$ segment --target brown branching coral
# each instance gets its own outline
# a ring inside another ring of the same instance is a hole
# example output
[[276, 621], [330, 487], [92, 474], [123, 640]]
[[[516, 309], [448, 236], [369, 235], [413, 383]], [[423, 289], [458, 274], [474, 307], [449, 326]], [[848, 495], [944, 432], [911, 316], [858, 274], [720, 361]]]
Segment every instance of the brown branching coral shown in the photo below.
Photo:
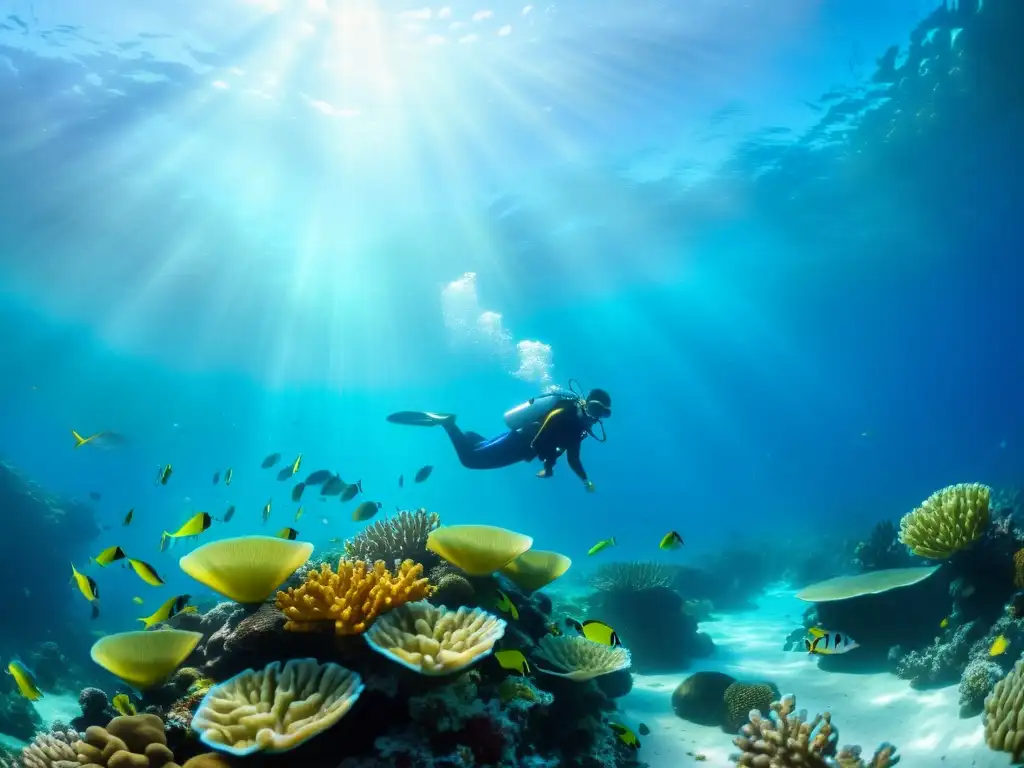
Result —
[[628, 563], [613, 563], [601, 566], [591, 581], [591, 585], [597, 590], [603, 592], [631, 592], [658, 587], [671, 587], [674, 579], [672, 570], [664, 565], [652, 562], [632, 562]]
[[750, 712], [750, 722], [742, 728], [734, 743], [742, 751], [730, 757], [736, 765], [757, 768], [891, 768], [899, 762], [895, 746], [883, 743], [867, 763], [862, 759], [860, 746], [846, 746], [837, 752], [836, 745], [838, 733], [831, 721], [830, 713], [819, 714], [809, 721], [805, 710], [795, 714], [796, 699], [789, 694], [771, 705], [771, 717], [764, 717], [757, 710]]
[[428, 568], [437, 563], [440, 559], [425, 548], [428, 535], [441, 524], [437, 513], [428, 513], [424, 508], [413, 512], [402, 511], [389, 519], [378, 521], [364, 529], [355, 537], [344, 542], [346, 559], [373, 562], [382, 560], [389, 564], [399, 561], [410, 560], [421, 563]]
[[278, 593], [276, 605], [286, 618], [285, 630], [304, 632], [321, 630], [327, 623], [333, 623], [336, 635], [353, 635], [363, 633], [379, 615], [405, 603], [418, 601], [430, 596], [433, 591], [428, 579], [422, 577], [423, 566], [408, 560], [403, 561], [393, 574], [382, 560], [370, 566], [364, 561], [339, 560], [337, 573], [326, 563], [320, 569], [309, 572], [302, 586]]

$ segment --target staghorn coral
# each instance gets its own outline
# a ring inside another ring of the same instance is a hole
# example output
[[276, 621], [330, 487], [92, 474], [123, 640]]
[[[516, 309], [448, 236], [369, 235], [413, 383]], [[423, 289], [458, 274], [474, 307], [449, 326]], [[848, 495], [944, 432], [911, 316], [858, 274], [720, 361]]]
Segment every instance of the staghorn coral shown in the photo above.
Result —
[[87, 729], [83, 740], [74, 745], [78, 755], [79, 763], [88, 768], [177, 768], [173, 754], [167, 745], [163, 721], [155, 715], [143, 714], [141, 715], [116, 717], [105, 727], [93, 726]]
[[1001, 680], [997, 682], [992, 692], [984, 699], [984, 730], [986, 742], [991, 749], [1011, 753], [1014, 764], [1021, 761], [1024, 751], [1024, 730], [1020, 726], [1021, 719], [1024, 714], [1024, 661], [1017, 661], [1013, 669]]
[[373, 625], [364, 635], [367, 642], [373, 649], [392, 660], [421, 674], [435, 676], [452, 674], [490, 655], [496, 642], [505, 635], [506, 622], [478, 608], [472, 609], [462, 607], [455, 611], [422, 602], [405, 604], [394, 610]]
[[313, 658], [271, 663], [259, 671], [250, 669], [210, 689], [198, 708], [191, 725], [206, 746], [234, 755], [243, 756], [259, 752], [276, 753], [288, 751], [328, 729], [348, 713], [365, 689], [359, 674], [333, 663], [320, 664]]
[[77, 768], [78, 764], [77, 753], [73, 745], [79, 741], [79, 734], [73, 730], [54, 731], [39, 733], [29, 745], [22, 750], [20, 760], [23, 768]]
[[780, 692], [774, 684], [762, 682], [734, 682], [727, 687], [723, 693], [723, 699], [725, 710], [722, 726], [727, 732], [734, 733], [746, 723], [752, 711], [757, 711], [766, 716], [770, 713], [772, 703], [780, 699]]
[[759, 768], [890, 768], [900, 761], [895, 748], [889, 744], [882, 744], [868, 763], [860, 757], [861, 749], [856, 746], [845, 746], [837, 752], [836, 745], [838, 733], [831, 721], [831, 713], [825, 712], [808, 721], [806, 711], [795, 713], [796, 700], [792, 694], [770, 704], [770, 717], [764, 717], [757, 710], [749, 712], [749, 723], [743, 727], [733, 743], [742, 751], [729, 758], [738, 765]]
[[964, 718], [976, 716], [983, 711], [985, 699], [992, 690], [995, 684], [1003, 676], [1003, 670], [994, 662], [981, 658], [976, 658], [967, 665], [961, 677], [959, 688], [960, 717]]
[[620, 646], [614, 647], [593, 642], [581, 636], [562, 636], [545, 635], [538, 643], [536, 654], [538, 660], [555, 669], [536, 668], [541, 672], [579, 682], [585, 681], [631, 667], [630, 651]]
[[337, 635], [351, 635], [363, 633], [380, 614], [404, 604], [429, 597], [433, 591], [427, 578], [420, 578], [424, 567], [409, 560], [401, 563], [394, 575], [383, 561], [378, 561], [370, 568], [366, 562], [341, 560], [335, 573], [326, 562], [319, 570], [309, 572], [305, 583], [299, 588], [290, 588], [285, 592], [278, 592], [276, 606], [286, 616], [285, 630], [302, 632], [315, 631], [332, 621]]
[[612, 563], [600, 566], [591, 581], [591, 586], [601, 592], [632, 592], [659, 587], [671, 587], [674, 580], [674, 573], [669, 567], [653, 562], [630, 562], [628, 563]]
[[919, 508], [903, 517], [900, 522], [900, 539], [914, 554], [931, 559], [946, 559], [956, 552], [968, 547], [981, 537], [989, 521], [989, 509], [990, 489], [984, 485], [973, 483], [952, 485], [938, 491], [925, 500]]
[[344, 542], [345, 555], [346, 559], [373, 562], [380, 560], [391, 563], [407, 560], [422, 563], [427, 570], [440, 563], [440, 558], [426, 548], [427, 536], [441, 524], [438, 513], [428, 513], [424, 508], [412, 512], [403, 510], [389, 519], [378, 521], [362, 530], [358, 535]]

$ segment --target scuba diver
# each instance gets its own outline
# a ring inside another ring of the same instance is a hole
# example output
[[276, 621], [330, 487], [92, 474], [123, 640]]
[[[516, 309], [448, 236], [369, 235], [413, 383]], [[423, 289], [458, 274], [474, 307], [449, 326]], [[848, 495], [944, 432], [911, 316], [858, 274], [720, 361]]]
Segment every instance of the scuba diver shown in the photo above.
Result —
[[[594, 488], [580, 460], [581, 442], [589, 435], [602, 444], [607, 439], [602, 420], [611, 416], [611, 398], [605, 390], [594, 388], [585, 397], [576, 380], [570, 380], [569, 389], [555, 391], [532, 398], [503, 414], [508, 431], [489, 439], [474, 432], [461, 430], [456, 424], [456, 415], [414, 411], [403, 411], [388, 415], [387, 422], [416, 426], [442, 426], [450, 439], [462, 465], [470, 469], [495, 469], [540, 458], [544, 466], [536, 475], [540, 478], [550, 478], [559, 457], [564, 453], [571, 468], [584, 483], [587, 490], [592, 492]], [[600, 438], [594, 432], [594, 427], [600, 427]]]

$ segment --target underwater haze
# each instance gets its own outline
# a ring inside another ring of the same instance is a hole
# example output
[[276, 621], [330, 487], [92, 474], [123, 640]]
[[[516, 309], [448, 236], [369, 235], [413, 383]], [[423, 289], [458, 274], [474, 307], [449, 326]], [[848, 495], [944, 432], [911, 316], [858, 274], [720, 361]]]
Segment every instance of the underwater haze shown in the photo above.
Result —
[[[754, 678], [770, 677], [804, 608], [790, 592], [854, 570], [854, 551], [882, 520], [895, 524], [940, 489], [971, 482], [992, 488], [991, 514], [1021, 515], [1014, 489], [1024, 483], [1024, 281], [1018, 228], [1024, 209], [1023, 10], [1012, 0], [583, 1], [233, 0], [154, 2], [11, 0], [0, 4], [0, 459], [0, 500], [7, 525], [0, 560], [7, 603], [0, 657], [30, 659], [41, 643], [56, 643], [77, 672], [57, 696], [95, 685], [111, 696], [125, 688], [88, 658], [94, 640], [135, 628], [167, 598], [189, 593], [203, 616], [226, 593], [183, 573], [177, 560], [203, 543], [292, 529], [320, 555], [404, 510], [436, 511], [444, 525], [500, 525], [574, 561], [540, 613], [586, 619], [587, 588], [601, 564], [649, 562], [662, 569], [700, 569], [712, 587], [678, 595], [716, 607], [701, 629], [719, 656], [687, 652], [685, 663], [650, 661], [610, 606], [601, 615], [633, 650], [633, 679], [602, 717], [651, 728], [639, 750], [616, 730], [599, 765], [727, 765], [737, 727], [683, 731], [667, 697], [687, 673], [754, 658]], [[844, 722], [870, 753], [880, 741], [896, 740], [908, 768], [989, 756], [977, 711], [962, 739], [941, 743], [868, 719], [851, 703]], [[548, 411], [495, 447], [509, 408], [572, 385], [585, 397], [557, 399], [579, 419], [553, 438], [554, 476], [541, 479]], [[924, 648], [962, 608], [945, 604], [921, 618], [927, 637], [878, 639], [876, 665], [844, 671], [907, 685], [884, 664], [889, 647]], [[1001, 677], [1024, 648], [1006, 628], [988, 636], [1015, 590], [1012, 566], [991, 606], [961, 613], [984, 624], [964, 643], [1010, 639]], [[565, 745], [493, 759], [459, 741], [465, 765], [573, 765], [589, 747]], [[153, 587], [116, 562], [104, 568], [89, 560], [115, 544], [166, 582]], [[296, 483], [318, 469], [355, 490], [347, 501], [314, 482], [293, 502]], [[847, 616], [825, 630], [858, 634], [862, 659], [873, 654], [871, 632]], [[7, 730], [12, 756], [53, 718], [32, 721]], [[204, 511], [213, 523], [161, 549], [161, 538]], [[909, 542], [891, 566], [932, 565]], [[69, 561], [100, 589], [95, 601], [70, 579]], [[483, 466], [467, 467], [451, 444], [462, 435]], [[953, 722], [966, 649], [954, 676], [927, 683], [951, 686]], [[611, 397], [599, 422], [589, 416], [595, 387]], [[170, 723], [168, 703], [138, 699]], [[826, 660], [798, 675], [832, 677]], [[942, 592], [966, 572], [944, 569]], [[498, 456], [517, 439], [523, 460]], [[380, 756], [375, 765], [429, 765]], [[524, 730], [522, 745], [547, 743]]]

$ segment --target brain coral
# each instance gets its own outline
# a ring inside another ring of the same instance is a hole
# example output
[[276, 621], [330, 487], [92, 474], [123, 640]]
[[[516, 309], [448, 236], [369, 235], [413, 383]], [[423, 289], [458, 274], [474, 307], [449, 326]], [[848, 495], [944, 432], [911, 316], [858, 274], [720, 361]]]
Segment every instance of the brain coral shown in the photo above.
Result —
[[780, 698], [780, 692], [773, 684], [764, 682], [735, 682], [726, 688], [723, 695], [725, 707], [725, 719], [722, 726], [726, 731], [734, 733], [748, 722], [750, 713], [755, 710], [766, 716], [771, 710], [772, 703]]

